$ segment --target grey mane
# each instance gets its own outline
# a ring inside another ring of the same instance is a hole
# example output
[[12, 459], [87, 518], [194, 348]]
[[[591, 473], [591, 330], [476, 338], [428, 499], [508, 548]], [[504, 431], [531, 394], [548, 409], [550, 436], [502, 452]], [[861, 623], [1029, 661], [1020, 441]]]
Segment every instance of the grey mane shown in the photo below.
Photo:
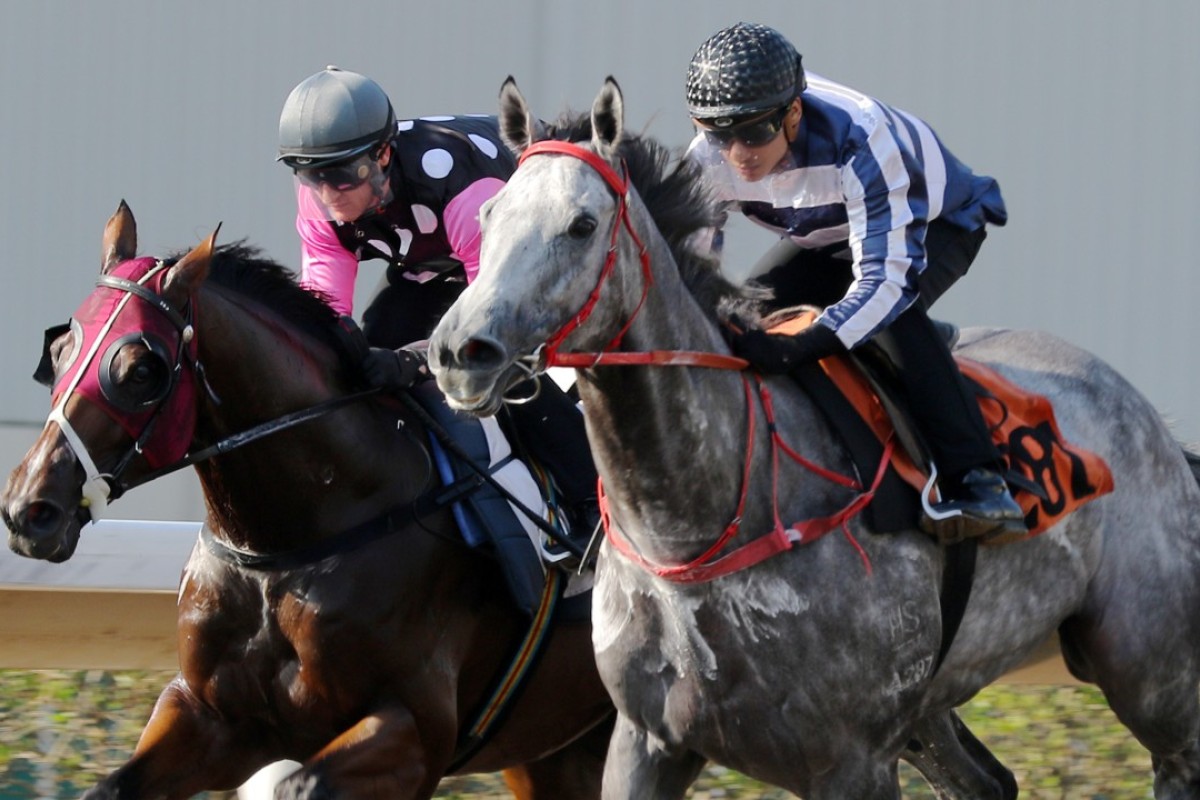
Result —
[[[668, 244], [684, 284], [707, 313], [718, 320], [735, 313], [746, 319], [758, 319], [757, 304], [765, 298], [761, 290], [736, 286], [721, 276], [718, 257], [697, 251], [691, 242], [693, 234], [719, 225], [723, 215], [721, 207], [703, 181], [700, 167], [656, 140], [645, 136], [623, 132], [617, 151], [628, 168], [630, 180], [640, 196], [656, 226]], [[545, 127], [546, 138], [587, 144], [593, 136], [590, 115], [568, 113]]]

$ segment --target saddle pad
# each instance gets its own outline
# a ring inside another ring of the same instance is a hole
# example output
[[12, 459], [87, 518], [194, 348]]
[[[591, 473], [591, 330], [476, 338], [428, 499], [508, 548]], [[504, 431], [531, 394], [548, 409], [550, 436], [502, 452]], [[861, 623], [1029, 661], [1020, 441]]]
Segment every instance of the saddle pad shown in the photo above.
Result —
[[[482, 483], [464, 497], [454, 502], [452, 510], [466, 542], [473, 547], [489, 544], [493, 547], [507, 583], [517, 604], [529, 614], [536, 611], [545, 577], [540, 551], [541, 530], [492, 485]], [[471, 460], [483, 469], [519, 503], [545, 519], [549, 517], [543, 494], [527, 466], [515, 457], [495, 417], [480, 419], [456, 413], [446, 405], [444, 397], [431, 381], [413, 388], [412, 394]], [[431, 452], [440, 478], [447, 486], [477, 477], [474, 471], [448, 452], [430, 432]], [[591, 574], [572, 575], [564, 594], [565, 599], [589, 590]]]
[[[983, 390], [978, 396], [983, 417], [1010, 469], [1041, 490], [1036, 494], [1018, 485], [1013, 487], [1014, 497], [1026, 513], [1025, 522], [1031, 537], [1048, 529], [1073, 510], [1113, 490], [1113, 478], [1107, 463], [1095, 453], [1068, 444], [1058, 428], [1051, 402], [1043, 396], [1023, 389], [981, 363], [954, 353], [955, 360], [964, 376]], [[822, 359], [818, 365], [882, 444], [893, 436], [893, 422], [861, 370], [843, 355]], [[896, 448], [891, 469], [920, 494], [929, 477], [902, 448]], [[816, 312], [806, 309], [787, 318], [773, 320], [771, 332], [793, 335], [816, 320]]]
[[[957, 355], [955, 359], [963, 375], [984, 389], [979, 399], [982, 413], [996, 444], [1007, 460], [1009, 468], [1040, 488], [1042, 497], [1015, 485], [1014, 497], [1024, 510], [1029, 537], [1045, 531], [1069, 513], [1088, 502], [1113, 491], [1113, 478], [1108, 465], [1096, 454], [1067, 442], [1058, 427], [1052, 405], [1047, 398], [1019, 387], [982, 363]], [[820, 366], [852, 404], [880, 441], [886, 441], [892, 434], [892, 422], [863, 375], [843, 356], [821, 360]], [[893, 466], [906, 483], [921, 491], [929, 476], [901, 449], [896, 449]]]

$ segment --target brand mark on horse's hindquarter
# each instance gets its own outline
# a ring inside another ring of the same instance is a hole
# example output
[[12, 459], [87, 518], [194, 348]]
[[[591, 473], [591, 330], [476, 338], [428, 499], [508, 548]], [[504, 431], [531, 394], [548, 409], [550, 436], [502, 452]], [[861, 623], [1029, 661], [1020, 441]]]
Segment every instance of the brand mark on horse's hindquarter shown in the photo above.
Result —
[[902, 649], [915, 634], [919, 632], [922, 627], [922, 620], [915, 601], [906, 601], [890, 612], [887, 620], [892, 641], [895, 649]]
[[921, 658], [894, 673], [892, 681], [885, 689], [886, 693], [894, 695], [922, 682], [931, 674], [934, 660], [933, 654]]

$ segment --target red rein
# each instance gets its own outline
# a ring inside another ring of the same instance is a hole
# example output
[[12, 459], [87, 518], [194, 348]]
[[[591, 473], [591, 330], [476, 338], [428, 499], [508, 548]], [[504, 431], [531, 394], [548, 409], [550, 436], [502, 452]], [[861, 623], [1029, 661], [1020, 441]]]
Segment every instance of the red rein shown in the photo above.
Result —
[[[602, 480], [598, 482], [601, 514], [607, 537], [616, 550], [659, 578], [682, 583], [705, 582], [746, 568], [797, 545], [808, 543], [839, 527], [863, 560], [869, 574], [872, 569], [865, 553], [848, 529], [848, 522], [871, 501], [890, 461], [894, 446], [889, 440], [871, 486], [865, 490], [856, 479], [834, 473], [804, 458], [782, 441], [776, 429], [771, 396], [760, 375], [754, 374], [755, 385], [771, 434], [773, 529], [724, 555], [718, 555], [739, 532], [748, 494], [756, 428], [756, 406], [749, 378], [743, 375], [747, 408], [747, 448], [738, 503], [734, 517], [714, 543], [692, 561], [677, 565], [662, 565], [640, 555], [612, 522]], [[629, 187], [627, 175], [621, 177], [601, 156], [574, 143], [547, 139], [529, 146], [520, 157], [519, 164], [535, 154], [555, 154], [571, 156], [587, 163], [604, 179], [616, 195], [618, 206], [611, 235], [609, 250], [597, 284], [579, 311], [548, 339], [544, 348], [544, 365], [583, 368], [626, 365], [695, 366], [744, 371], [750, 365], [743, 359], [724, 354], [684, 351], [615, 352], [642, 307], [653, 283], [648, 252], [629, 219], [627, 200]], [[562, 342], [592, 314], [603, 286], [615, 268], [618, 234], [623, 226], [638, 247], [643, 276], [642, 296], [626, 324], [601, 352], [591, 353], [559, 353]], [[847, 505], [828, 516], [799, 521], [785, 528], [778, 515], [778, 485], [779, 455], [781, 451], [806, 469], [826, 479], [858, 492]]]

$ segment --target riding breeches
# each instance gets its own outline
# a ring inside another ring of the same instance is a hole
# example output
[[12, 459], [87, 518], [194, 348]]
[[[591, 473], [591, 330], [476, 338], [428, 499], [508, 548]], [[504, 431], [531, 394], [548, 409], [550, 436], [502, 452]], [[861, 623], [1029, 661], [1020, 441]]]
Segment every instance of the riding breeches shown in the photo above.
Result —
[[915, 304], [870, 340], [882, 349], [897, 369], [910, 411], [930, 449], [935, 463], [942, 474], [954, 480], [974, 467], [996, 468], [1001, 462], [1001, 455], [992, 441], [975, 396], [956, 365], [943, 336], [934, 326], [924, 309]]
[[[942, 474], [952, 479], [975, 467], [995, 468], [1000, 462], [1000, 453], [992, 442], [975, 397], [953, 359], [945, 340], [928, 317], [927, 308], [967, 271], [986, 236], [986, 230], [967, 231], [937, 219], [927, 227], [927, 266], [918, 281], [919, 300], [871, 339], [896, 365], [910, 410]], [[755, 271], [766, 271], [755, 281], [775, 290], [775, 308], [806, 304], [824, 307], [843, 299], [853, 279], [850, 262], [830, 250], [804, 251], [784, 240], [761, 259]]]

